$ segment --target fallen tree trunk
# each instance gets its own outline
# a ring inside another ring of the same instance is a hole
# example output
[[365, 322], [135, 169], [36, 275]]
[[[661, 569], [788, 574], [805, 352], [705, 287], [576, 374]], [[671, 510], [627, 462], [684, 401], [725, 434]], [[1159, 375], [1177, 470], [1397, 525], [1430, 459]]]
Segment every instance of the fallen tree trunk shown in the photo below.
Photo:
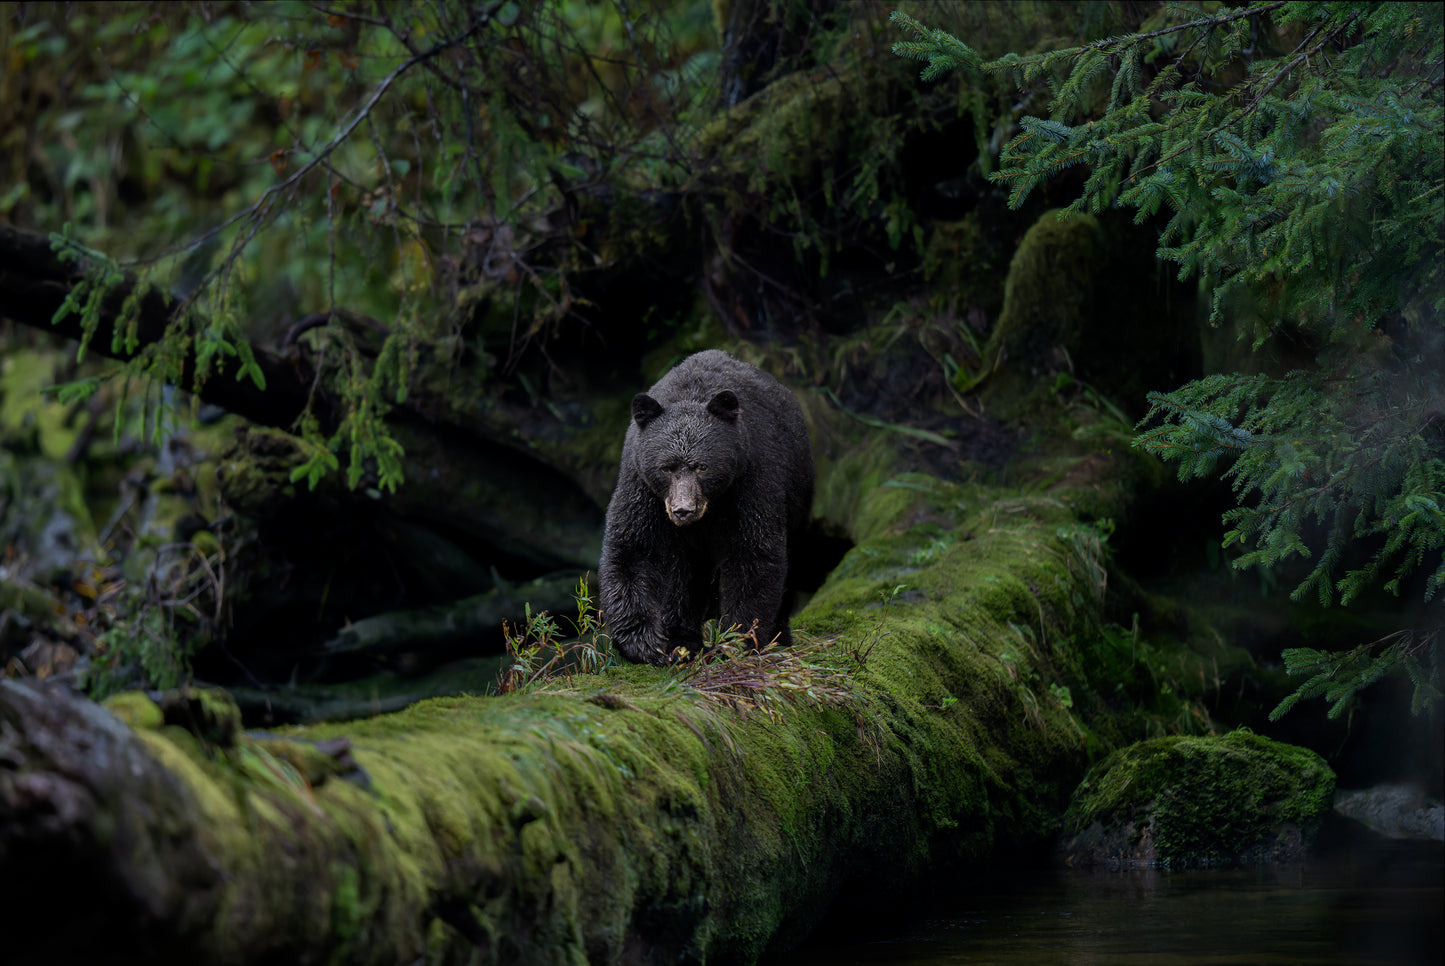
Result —
[[[909, 487], [875, 488], [858, 509], [855, 548], [793, 624], [800, 634], [832, 639], [829, 661], [849, 671], [851, 696], [843, 705], [794, 700], [781, 720], [737, 711], [727, 692], [678, 681], [677, 671], [622, 665], [498, 698], [436, 698], [389, 717], [296, 730], [283, 737], [241, 734], [233, 706], [212, 697], [171, 698], [162, 709], [137, 693], [116, 705], [129, 724], [87, 702], [0, 680], [0, 905], [25, 928], [6, 937], [11, 962], [46, 962], [65, 955], [102, 963], [139, 950], [149, 962], [513, 962], [534, 963], [749, 962], [800, 940], [841, 894], [890, 892], [927, 872], [1048, 840], [1084, 766], [1093, 731], [1114, 713], [1068, 668], [1110, 665], [1095, 627], [1099, 572], [1067, 506], [1052, 497], [1023, 497], [917, 479]], [[94, 920], [79, 929], [75, 908]]]

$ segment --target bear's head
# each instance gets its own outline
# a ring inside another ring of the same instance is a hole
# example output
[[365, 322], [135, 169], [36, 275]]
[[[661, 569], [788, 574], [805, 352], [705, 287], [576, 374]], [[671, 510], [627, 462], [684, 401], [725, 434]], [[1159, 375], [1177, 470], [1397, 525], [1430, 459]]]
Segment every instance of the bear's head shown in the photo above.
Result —
[[745, 452], [738, 397], [731, 389], [718, 390], [706, 404], [687, 400], [675, 402], [666, 407], [644, 392], [634, 397], [631, 407], [638, 441], [633, 449], [636, 466], [650, 491], [663, 501], [669, 519], [677, 526], [689, 526], [703, 519], [711, 501], [726, 491], [744, 468]]

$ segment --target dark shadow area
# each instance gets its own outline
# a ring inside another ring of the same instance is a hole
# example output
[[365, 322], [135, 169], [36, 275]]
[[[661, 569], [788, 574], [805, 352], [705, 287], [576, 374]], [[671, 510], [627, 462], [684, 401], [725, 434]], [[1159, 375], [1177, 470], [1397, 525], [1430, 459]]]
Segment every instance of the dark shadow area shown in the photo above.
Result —
[[804, 533], [799, 547], [790, 562], [789, 581], [791, 589], [801, 594], [810, 595], [821, 587], [827, 577], [854, 545], [853, 541], [845, 536], [829, 532], [815, 522]]

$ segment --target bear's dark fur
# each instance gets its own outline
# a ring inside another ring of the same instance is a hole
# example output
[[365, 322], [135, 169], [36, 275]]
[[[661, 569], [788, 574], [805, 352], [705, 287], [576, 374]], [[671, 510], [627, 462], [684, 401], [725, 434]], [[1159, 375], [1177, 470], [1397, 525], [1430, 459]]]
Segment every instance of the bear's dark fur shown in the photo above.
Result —
[[793, 394], [768, 374], [719, 350], [708, 350], [687, 358], [632, 402], [633, 420], [624, 439], [618, 482], [608, 507], [599, 573], [601, 612], [615, 646], [630, 660], [664, 664], [679, 646], [697, 653], [708, 603], [719, 595], [722, 627], [738, 625], [747, 633], [756, 620], [758, 646], [778, 636], [784, 645], [791, 643], [785, 587], [790, 560], [810, 513], [814, 484], [813, 458], [801, 409]]

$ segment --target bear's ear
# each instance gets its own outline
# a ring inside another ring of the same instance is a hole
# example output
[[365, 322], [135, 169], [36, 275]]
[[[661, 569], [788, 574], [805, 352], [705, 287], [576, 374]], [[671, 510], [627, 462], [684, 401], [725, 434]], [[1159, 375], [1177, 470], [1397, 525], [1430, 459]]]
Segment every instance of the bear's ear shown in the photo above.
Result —
[[632, 401], [632, 415], [639, 429], [643, 428], [650, 422], [662, 414], [664, 408], [654, 399], [645, 393], [638, 393]]
[[735, 421], [740, 411], [739, 401], [735, 393], [729, 389], [724, 389], [716, 393], [708, 404], [709, 412], [727, 421]]

